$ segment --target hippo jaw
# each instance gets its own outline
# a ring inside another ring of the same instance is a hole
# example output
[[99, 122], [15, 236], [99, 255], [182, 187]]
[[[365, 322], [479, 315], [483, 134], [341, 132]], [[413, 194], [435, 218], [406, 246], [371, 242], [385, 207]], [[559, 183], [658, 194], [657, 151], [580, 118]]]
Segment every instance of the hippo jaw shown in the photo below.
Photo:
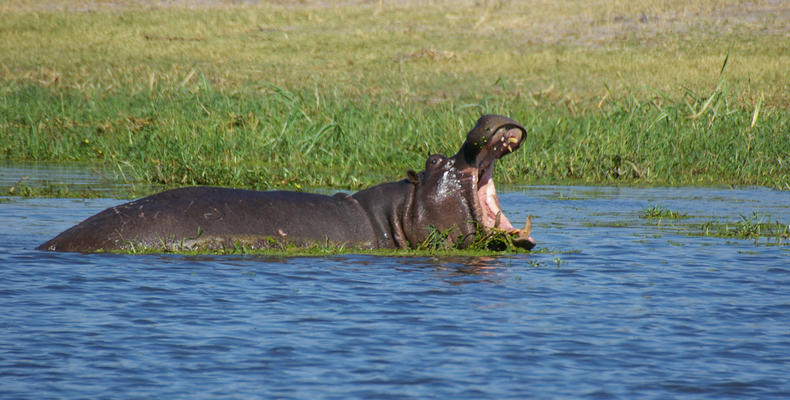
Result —
[[476, 207], [480, 216], [480, 222], [483, 227], [487, 229], [501, 229], [515, 236], [513, 239], [515, 245], [522, 248], [529, 249], [533, 248], [536, 244], [535, 240], [530, 236], [531, 230], [531, 217], [528, 216], [525, 222], [524, 228], [520, 229], [514, 227], [501, 208], [492, 176], [494, 162], [492, 161], [487, 167], [478, 169], [480, 172], [478, 176], [477, 183], [476, 198], [477, 202]]
[[526, 137], [525, 129], [509, 118], [489, 115], [481, 118], [475, 127], [467, 136], [467, 140], [459, 151], [455, 158], [459, 162], [467, 164], [463, 172], [472, 182], [475, 195], [472, 201], [476, 220], [486, 229], [500, 229], [514, 236], [513, 241], [516, 246], [527, 249], [531, 249], [537, 244], [531, 236], [531, 218], [527, 217], [524, 228], [520, 229], [514, 227], [503, 211], [500, 204], [493, 179], [493, 172], [496, 160], [518, 149]]

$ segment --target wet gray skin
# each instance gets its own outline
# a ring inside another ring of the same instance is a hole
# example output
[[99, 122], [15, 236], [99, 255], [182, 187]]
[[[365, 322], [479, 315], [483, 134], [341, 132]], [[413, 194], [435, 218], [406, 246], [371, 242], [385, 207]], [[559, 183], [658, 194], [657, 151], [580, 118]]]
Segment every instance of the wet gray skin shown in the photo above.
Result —
[[437, 154], [429, 157], [422, 172], [409, 171], [405, 180], [377, 185], [351, 195], [339, 193], [332, 196], [288, 191], [257, 191], [212, 187], [189, 187], [169, 190], [104, 210], [39, 246], [40, 250], [85, 252], [147, 248], [186, 249], [218, 249], [244, 245], [250, 248], [265, 248], [283, 242], [296, 245], [309, 245], [328, 242], [364, 248], [413, 248], [425, 241], [432, 227], [452, 232], [447, 241], [460, 240], [462, 246], [472, 241], [478, 225], [488, 229], [497, 228], [509, 232], [517, 246], [527, 249], [534, 247], [529, 219], [523, 229], [516, 229], [502, 213], [492, 177], [496, 160], [517, 149], [525, 139], [526, 130], [513, 119], [496, 115], [483, 115], [469, 133], [459, 152], [450, 158]]

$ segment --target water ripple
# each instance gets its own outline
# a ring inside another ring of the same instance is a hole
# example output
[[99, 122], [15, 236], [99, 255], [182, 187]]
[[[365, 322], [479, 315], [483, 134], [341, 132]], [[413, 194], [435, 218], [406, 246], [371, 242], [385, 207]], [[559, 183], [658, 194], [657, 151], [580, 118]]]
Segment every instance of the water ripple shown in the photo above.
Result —
[[[686, 212], [725, 215], [746, 203], [775, 213], [779, 220], [790, 220], [786, 193], [761, 190], [583, 188], [547, 187], [502, 193], [502, 203], [515, 220], [536, 213], [534, 235], [543, 245], [562, 252], [489, 258], [393, 258], [356, 255], [293, 258], [148, 255], [144, 256], [61, 254], [29, 250], [47, 237], [115, 201], [104, 199], [74, 202], [55, 199], [15, 200], [14, 205], [0, 204], [0, 220], [8, 229], [0, 235], [0, 379], [4, 398], [354, 398], [498, 398], [789, 398], [790, 336], [786, 323], [790, 320], [790, 273], [787, 246], [755, 246], [753, 242], [691, 237], [664, 231], [635, 219], [641, 209], [656, 201]], [[610, 227], [619, 220], [631, 221], [627, 227]]]

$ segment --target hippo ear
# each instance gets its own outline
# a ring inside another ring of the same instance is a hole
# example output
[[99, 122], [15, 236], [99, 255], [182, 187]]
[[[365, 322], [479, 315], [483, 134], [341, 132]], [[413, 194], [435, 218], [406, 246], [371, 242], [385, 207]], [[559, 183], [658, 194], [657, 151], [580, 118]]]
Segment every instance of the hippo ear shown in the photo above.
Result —
[[408, 170], [407, 173], [407, 178], [409, 181], [410, 182], [416, 184], [419, 182], [419, 176], [416, 172], [412, 170]]

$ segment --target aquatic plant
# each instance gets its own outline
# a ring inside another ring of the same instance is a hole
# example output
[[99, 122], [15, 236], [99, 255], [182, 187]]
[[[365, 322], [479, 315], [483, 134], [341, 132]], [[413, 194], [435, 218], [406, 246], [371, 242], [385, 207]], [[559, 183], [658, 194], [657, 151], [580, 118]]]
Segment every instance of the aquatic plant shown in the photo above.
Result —
[[[31, 185], [23, 180], [19, 180], [11, 186], [6, 188], [4, 194], [9, 196], [30, 197], [54, 197], [59, 198], [70, 197], [74, 197], [67, 186], [50, 182], [44, 182], [38, 185]], [[95, 197], [91, 191], [87, 190], [85, 191], [81, 191], [79, 197]]]
[[[414, 249], [366, 249], [328, 241], [314, 242], [308, 245], [291, 243], [281, 238], [267, 237], [262, 243], [242, 240], [236, 240], [228, 243], [223, 241], [209, 241], [200, 242], [201, 232], [197, 232], [196, 237], [192, 240], [168, 241], [163, 240], [158, 245], [148, 246], [132, 241], [127, 242], [124, 249], [111, 253], [138, 254], [171, 254], [194, 255], [202, 254], [225, 255], [305, 256], [314, 256], [336, 254], [367, 254], [389, 256], [491, 256], [522, 253], [554, 253], [558, 252], [543, 248], [528, 251], [514, 245], [512, 235], [500, 229], [487, 230], [480, 228], [467, 246], [461, 245], [460, 236], [458, 242], [449, 241], [454, 229], [441, 230], [431, 227], [428, 237]], [[576, 251], [564, 251], [564, 253], [572, 253]]]
[[641, 211], [640, 217], [646, 219], [679, 219], [690, 218], [687, 214], [665, 208], [660, 205], [652, 205], [645, 209]]
[[156, 186], [144, 185], [128, 185], [109, 188], [103, 187], [94, 188], [89, 186], [71, 185], [63, 182], [46, 180], [38, 181], [30, 181], [21, 179], [10, 186], [4, 187], [0, 186], [0, 195], [34, 198], [105, 198], [110, 197], [118, 199], [125, 199], [141, 197], [153, 193], [160, 188]]
[[740, 216], [739, 220], [735, 222], [707, 221], [700, 226], [700, 230], [704, 236], [744, 239], [755, 239], [762, 238], [775, 239], [780, 242], [790, 239], [790, 224], [785, 224], [778, 221], [772, 222], [767, 222], [767, 217], [754, 212], [751, 216]]

